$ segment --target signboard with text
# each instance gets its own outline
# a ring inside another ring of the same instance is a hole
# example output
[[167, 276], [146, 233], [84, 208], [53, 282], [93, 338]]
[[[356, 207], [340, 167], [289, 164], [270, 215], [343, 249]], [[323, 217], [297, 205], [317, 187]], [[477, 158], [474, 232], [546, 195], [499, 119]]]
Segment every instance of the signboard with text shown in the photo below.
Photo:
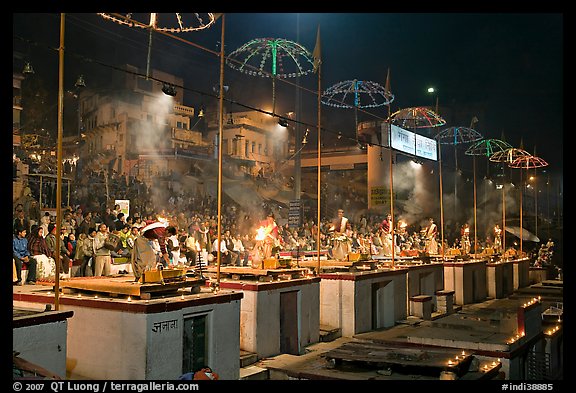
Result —
[[436, 140], [422, 136], [423, 135], [416, 134], [416, 156], [432, 160], [437, 161], [437, 144]]
[[300, 227], [301, 223], [302, 210], [301, 207], [301, 200], [297, 199], [299, 200], [291, 200], [289, 204], [289, 209], [288, 224], [290, 228], [296, 228]]
[[370, 192], [370, 207], [383, 206], [389, 204], [390, 200], [390, 190], [383, 186], [374, 186], [376, 187], [371, 187]]
[[408, 154], [415, 155], [416, 151], [416, 139], [414, 133], [401, 128], [395, 125], [391, 125], [391, 146], [395, 149], [404, 152]]
[[391, 132], [390, 139], [392, 148], [411, 155], [431, 160], [437, 161], [437, 141], [433, 139], [415, 133], [404, 129], [395, 125], [391, 125]]

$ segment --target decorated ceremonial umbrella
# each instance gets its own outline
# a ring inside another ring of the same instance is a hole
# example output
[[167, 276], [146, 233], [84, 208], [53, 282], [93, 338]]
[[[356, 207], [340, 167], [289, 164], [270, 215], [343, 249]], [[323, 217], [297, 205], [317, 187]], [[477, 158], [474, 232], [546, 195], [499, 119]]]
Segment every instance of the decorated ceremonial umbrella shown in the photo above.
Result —
[[[531, 156], [531, 154], [526, 151], [522, 149], [512, 147], [505, 150], [499, 151], [493, 154], [489, 157], [489, 161], [494, 162], [511, 164], [516, 159], [520, 157]], [[506, 213], [505, 202], [505, 183], [504, 181], [502, 186], [503, 218], [503, 232], [506, 228], [506, 218], [505, 211]], [[502, 238], [502, 249], [505, 253], [506, 250], [505, 243], [505, 233]]]
[[[403, 128], [415, 129], [424, 128], [432, 128], [444, 125], [446, 122], [438, 113], [425, 107], [409, 107], [397, 111], [389, 116], [388, 121], [389, 124], [393, 124]], [[441, 244], [442, 256], [444, 256], [444, 222], [443, 218], [442, 183], [441, 149], [438, 149], [439, 155], [439, 176], [441, 219]]]
[[[197, 31], [208, 28], [213, 25], [220, 14], [208, 13], [189, 13], [185, 14], [179, 13], [170, 13], [166, 14], [152, 13], [147, 13], [143, 14], [137, 13], [118, 14], [112, 13], [98, 13], [101, 17], [126, 26], [149, 29], [149, 39], [146, 76], [149, 77], [150, 60], [152, 41], [152, 30], [173, 33], [177, 33]], [[143, 19], [145, 22], [138, 21]]]
[[[441, 153], [441, 144], [449, 144], [454, 145], [455, 161], [454, 195], [454, 208], [455, 210], [454, 217], [456, 221], [457, 203], [457, 159], [456, 148], [458, 144], [470, 143], [482, 139], [482, 135], [473, 129], [471, 128], [478, 118], [474, 117], [471, 122], [471, 127], [449, 127], [439, 132], [435, 137], [439, 145], [438, 148]], [[441, 201], [443, 200], [443, 196], [441, 192]], [[439, 164], [441, 167], [441, 162]]]
[[322, 103], [333, 107], [342, 108], [353, 108], [355, 116], [355, 132], [358, 136], [358, 108], [373, 108], [385, 105], [389, 105], [394, 99], [394, 95], [387, 89], [376, 82], [368, 81], [363, 81], [355, 79], [337, 83], [327, 89], [322, 95]]
[[403, 128], [413, 129], [422, 128], [432, 128], [441, 126], [446, 124], [446, 121], [437, 113], [425, 107], [410, 107], [399, 110], [391, 115], [390, 118], [391, 123]]
[[309, 74], [314, 72], [314, 57], [305, 47], [298, 43], [280, 38], [256, 38], [244, 44], [232, 52], [231, 52], [226, 61], [229, 66], [234, 69], [252, 76], [268, 77], [272, 78], [273, 96], [273, 115], [275, 112], [275, 84], [276, 78], [281, 78], [285, 79]]
[[475, 255], [477, 252], [477, 229], [476, 224], [477, 220], [476, 213], [476, 209], [477, 205], [476, 200], [476, 156], [484, 156], [488, 157], [492, 156], [496, 152], [505, 150], [512, 147], [512, 146], [505, 142], [497, 139], [481, 139], [470, 146], [465, 152], [466, 155], [473, 155], [474, 191], [474, 220], [475, 242]]
[[452, 126], [440, 131], [435, 137], [439, 144], [454, 145], [455, 167], [454, 190], [454, 209], [455, 213], [454, 217], [456, 221], [457, 209], [457, 177], [458, 171], [457, 148], [458, 145], [467, 143], [471, 143], [482, 139], [482, 134], [471, 128], [477, 119], [474, 117], [471, 122], [471, 127], [457, 127]]
[[538, 157], [530, 155], [528, 156], [520, 156], [515, 159], [512, 163], [509, 163], [509, 167], [514, 168], [520, 169], [520, 230], [520, 256], [522, 257], [523, 253], [522, 246], [523, 235], [522, 208], [522, 196], [523, 192], [522, 175], [522, 169], [534, 169], [550, 165], [546, 161]]

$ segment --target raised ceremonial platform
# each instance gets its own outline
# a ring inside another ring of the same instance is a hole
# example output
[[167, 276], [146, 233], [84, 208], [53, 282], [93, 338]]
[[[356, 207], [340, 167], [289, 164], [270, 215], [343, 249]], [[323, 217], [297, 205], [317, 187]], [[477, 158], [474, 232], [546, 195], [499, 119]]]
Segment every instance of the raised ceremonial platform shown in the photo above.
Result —
[[[269, 282], [279, 280], [295, 279], [304, 277], [307, 273], [309, 269], [303, 268], [292, 268], [288, 267], [282, 268], [274, 268], [270, 269], [264, 268], [258, 268], [234, 266], [222, 266], [220, 269], [220, 277], [236, 280], [254, 280], [262, 282]], [[204, 273], [211, 278], [214, 278], [217, 273], [217, 266], [209, 266], [203, 269]]]
[[[374, 270], [378, 268], [378, 261], [373, 259], [367, 259], [351, 261], [339, 261], [334, 259], [330, 259], [324, 260], [320, 259], [320, 268], [321, 272], [338, 271], [351, 271]], [[311, 270], [316, 271], [318, 267], [318, 260], [309, 260], [307, 261], [301, 261], [298, 266], [302, 267], [307, 268]]]
[[63, 293], [67, 294], [80, 293], [97, 293], [104, 294], [110, 297], [128, 296], [135, 297], [145, 300], [150, 299], [154, 296], [175, 293], [182, 288], [191, 288], [191, 292], [195, 292], [199, 291], [199, 287], [205, 285], [206, 279], [200, 278], [190, 278], [184, 277], [179, 280], [160, 282], [147, 282], [145, 283], [135, 282], [133, 276], [122, 276], [118, 277], [91, 277], [73, 278], [60, 281], [59, 285]]

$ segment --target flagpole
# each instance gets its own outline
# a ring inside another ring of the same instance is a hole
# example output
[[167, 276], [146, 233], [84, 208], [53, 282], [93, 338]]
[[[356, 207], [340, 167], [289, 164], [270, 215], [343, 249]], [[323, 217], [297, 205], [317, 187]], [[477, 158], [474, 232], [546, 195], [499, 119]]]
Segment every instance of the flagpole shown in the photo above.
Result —
[[503, 171], [502, 198], [502, 220], [503, 224], [502, 233], [502, 255], [504, 258], [506, 251], [506, 245], [505, 240], [506, 232], [506, 213], [505, 192], [506, 183], [505, 176], [505, 169], [503, 164]]
[[475, 243], [474, 252], [476, 258], [477, 250], [477, 208], [476, 210], [477, 202], [476, 180], [476, 157], [474, 154], [473, 158], [474, 186], [474, 233]]
[[221, 228], [222, 192], [222, 158], [223, 153], [222, 149], [223, 137], [223, 105], [224, 83], [224, 56], [225, 20], [225, 14], [222, 14], [222, 25], [221, 36], [220, 57], [219, 98], [219, 127], [218, 158], [218, 217], [217, 240], [218, 247], [217, 248], [217, 264], [216, 287], [219, 290], [220, 280], [221, 254]]
[[60, 262], [61, 258], [60, 253], [60, 247], [63, 242], [61, 238], [62, 215], [61, 208], [62, 200], [61, 196], [62, 178], [62, 149], [63, 127], [63, 98], [64, 64], [64, 48], [65, 26], [65, 13], [60, 13], [60, 34], [59, 63], [58, 116], [57, 151], [57, 175], [56, 198], [56, 243], [53, 257], [55, 261], [55, 284], [54, 288], [55, 300], [55, 311], [59, 311], [59, 298]]
[[[391, 254], [392, 258], [391, 263], [391, 267], [395, 269], [395, 246], [394, 231], [395, 227], [394, 222], [394, 214], [393, 179], [393, 153], [391, 143], [391, 106], [388, 102], [388, 131], [389, 153], [389, 164], [390, 198], [390, 205], [391, 223], [390, 223], [392, 230], [392, 241]], [[390, 69], [388, 68], [386, 81], [385, 86], [385, 90], [390, 91]]]
[[520, 243], [520, 258], [524, 257], [523, 256], [523, 238], [522, 240], [523, 232], [523, 218], [522, 203], [523, 205], [522, 199], [523, 189], [522, 168], [520, 168], [520, 188], [519, 186], [520, 192]]
[[317, 275], [320, 275], [320, 260], [321, 238], [320, 239], [321, 231], [321, 164], [321, 57], [320, 34], [320, 27], [318, 25], [316, 45], [314, 51], [314, 56], [315, 66], [317, 67], [318, 75], [317, 106], [317, 130], [318, 134], [317, 147], [317, 252]]
[[[442, 177], [441, 154], [441, 144], [439, 139], [438, 141], [438, 145], [439, 167], [439, 184], [440, 198], [441, 220], [440, 218], [441, 224], [441, 247], [442, 259], [444, 260], [445, 255], [444, 244], [444, 224], [443, 201], [443, 181]], [[435, 110], [436, 114], [439, 114], [439, 100], [437, 95], [436, 98]]]
[[439, 169], [439, 179], [440, 201], [440, 209], [441, 231], [441, 239], [442, 245], [441, 243], [442, 256], [443, 262], [445, 257], [444, 242], [444, 220], [443, 197], [443, 189], [442, 168], [441, 149], [441, 145], [438, 140], [438, 155], [439, 159], [438, 163]]
[[318, 112], [317, 127], [318, 136], [317, 149], [317, 251], [318, 249], [317, 258], [317, 274], [320, 275], [320, 257], [321, 241], [320, 237], [321, 229], [321, 210], [320, 212], [321, 206], [321, 156], [321, 66], [319, 66], [318, 71], [318, 87], [317, 108]]

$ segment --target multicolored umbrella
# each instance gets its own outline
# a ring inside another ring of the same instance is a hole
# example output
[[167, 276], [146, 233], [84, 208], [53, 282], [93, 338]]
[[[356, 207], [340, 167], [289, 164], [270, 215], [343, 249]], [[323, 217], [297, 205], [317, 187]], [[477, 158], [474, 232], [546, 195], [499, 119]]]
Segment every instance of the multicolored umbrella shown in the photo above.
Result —
[[298, 43], [284, 39], [276, 38], [256, 38], [244, 44], [229, 54], [227, 58], [226, 62], [231, 68], [249, 75], [272, 78], [273, 88], [273, 114], [275, 111], [275, 82], [276, 78], [293, 78], [299, 76], [306, 75], [314, 72], [314, 57], [305, 47]]
[[522, 169], [534, 169], [544, 167], [549, 165], [546, 161], [540, 158], [531, 155], [527, 156], [523, 155], [519, 156], [511, 162], [508, 166], [512, 168], [516, 168], [520, 169], [520, 185], [521, 183], [520, 192], [520, 256], [524, 255], [523, 254], [522, 246], [523, 234], [522, 219], [523, 221], [522, 202], [523, 187], [522, 178]]
[[389, 119], [391, 123], [403, 128], [413, 129], [422, 128], [432, 128], [444, 125], [446, 122], [440, 115], [428, 108], [424, 107], [411, 107], [402, 109], [392, 114]]
[[[478, 132], [470, 127], [458, 127], [452, 126], [440, 131], [435, 137], [439, 144], [452, 145], [454, 146], [455, 169], [454, 188], [454, 218], [457, 222], [458, 203], [457, 205], [457, 176], [458, 170], [457, 149], [457, 145], [474, 142], [483, 138], [483, 136]], [[474, 116], [472, 124], [477, 120]]]
[[[477, 252], [477, 244], [476, 209], [477, 205], [476, 192], [476, 156], [484, 156], [489, 157], [493, 155], [494, 153], [505, 150], [512, 147], [512, 146], [505, 142], [497, 139], [481, 139], [470, 146], [465, 152], [466, 155], [473, 155], [474, 190], [474, 221], [475, 243], [475, 255]], [[505, 230], [505, 223], [503, 223], [503, 227]]]
[[[104, 18], [130, 27], [149, 28], [160, 31], [175, 33], [189, 32], [202, 30], [208, 28], [214, 23], [217, 18], [218, 14], [210, 13], [169, 13], [165, 14], [153, 13], [128, 13], [124, 14], [102, 13], [96, 13]], [[161, 18], [163, 23], [159, 23]], [[144, 20], [144, 22], [138, 20]]]
[[[527, 151], [519, 148], [510, 147], [510, 148], [497, 152], [493, 154], [489, 157], [489, 161], [493, 162], [502, 163], [506, 163], [510, 164], [517, 158], [525, 156], [532, 156]], [[503, 216], [503, 229], [505, 232], [506, 226], [506, 218], [505, 214], [506, 210], [505, 199], [505, 182], [502, 187]], [[502, 238], [502, 246], [504, 251], [506, 250], [505, 235]]]
[[[149, 38], [146, 77], [148, 78], [150, 74], [150, 62], [152, 42], [152, 30], [174, 33], [192, 32], [206, 29], [212, 26], [220, 14], [208, 13], [189, 13], [185, 14], [179, 13], [170, 13], [166, 14], [152, 13], [128, 13], [124, 14], [108, 13], [96, 13], [100, 16], [113, 22], [131, 27], [136, 27], [145, 29], [149, 29]], [[162, 23], [158, 22], [162, 19]]]
[[323, 104], [339, 108], [353, 108], [355, 113], [355, 131], [358, 136], [358, 118], [357, 114], [358, 108], [372, 108], [390, 104], [394, 99], [394, 95], [387, 89], [376, 82], [368, 81], [363, 81], [355, 79], [337, 83], [324, 91], [321, 100]]
[[471, 128], [465, 127], [456, 127], [452, 126], [445, 129], [439, 132], [435, 137], [439, 144], [444, 144], [455, 145], [474, 142], [479, 140], [483, 138], [481, 134], [475, 130]]
[[512, 146], [506, 142], [502, 141], [498, 139], [482, 139], [472, 144], [465, 152], [466, 155], [483, 156], [490, 157], [494, 154], [508, 149], [512, 148]]
[[524, 149], [514, 148], [512, 147], [505, 150], [494, 153], [493, 155], [489, 157], [489, 160], [493, 162], [506, 163], [511, 164], [515, 160], [520, 157], [528, 157], [532, 155]]

